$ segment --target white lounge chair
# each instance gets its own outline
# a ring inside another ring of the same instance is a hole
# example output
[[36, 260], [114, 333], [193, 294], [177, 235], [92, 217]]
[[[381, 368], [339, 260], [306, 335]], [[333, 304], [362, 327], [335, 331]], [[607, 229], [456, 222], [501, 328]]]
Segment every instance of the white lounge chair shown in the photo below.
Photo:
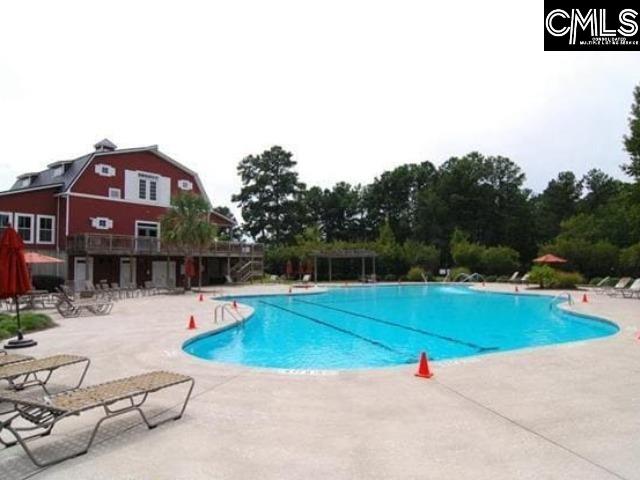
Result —
[[610, 296], [617, 296], [618, 294], [623, 295], [619, 292], [623, 291], [632, 280], [630, 277], [623, 277], [617, 282], [615, 286], [607, 288], [605, 291], [606, 294]]
[[608, 287], [608, 282], [610, 281], [610, 277], [608, 276], [599, 281], [596, 285], [585, 287], [589, 290], [592, 290], [594, 293], [599, 294], [604, 293], [605, 291]]
[[620, 290], [621, 293], [624, 298], [632, 298], [637, 295], [640, 299], [640, 278], [636, 278], [633, 282], [628, 288]]
[[508, 282], [511, 283], [516, 283], [519, 281], [518, 276], [519, 276], [519, 272], [517, 271], [515, 272], [514, 272], [512, 276], [509, 278]]

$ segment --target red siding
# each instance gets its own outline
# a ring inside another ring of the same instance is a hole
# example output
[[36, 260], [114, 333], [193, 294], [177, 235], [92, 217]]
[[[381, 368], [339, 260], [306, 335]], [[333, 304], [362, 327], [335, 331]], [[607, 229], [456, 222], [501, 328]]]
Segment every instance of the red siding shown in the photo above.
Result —
[[[166, 213], [166, 208], [114, 201], [80, 197], [70, 197], [70, 207], [69, 234], [90, 233], [118, 234], [123, 235], [135, 235], [135, 220], [146, 221], [158, 221], [159, 217]], [[91, 222], [91, 217], [106, 217], [113, 220], [113, 228], [108, 230], [99, 230], [92, 227]]]
[[[152, 173], [171, 178], [171, 196], [175, 195], [182, 191], [177, 186], [178, 179], [186, 179], [193, 183], [193, 193], [201, 194], [194, 177], [166, 160], [151, 152], [134, 152], [130, 153], [103, 155], [96, 156], [87, 167], [71, 189], [75, 193], [83, 193], [108, 197], [108, 188], [120, 188], [124, 197], [124, 170], [137, 170]], [[94, 171], [97, 164], [105, 164], [116, 168], [116, 175], [112, 177], [101, 176]]]
[[[21, 213], [37, 215], [52, 215], [57, 217], [57, 199], [54, 195], [58, 192], [58, 187], [52, 187], [52, 188], [27, 192], [4, 195], [0, 195], [0, 212]], [[34, 243], [27, 245], [31, 247], [36, 246], [43, 249], [54, 249], [56, 245], [35, 243], [37, 236], [37, 227], [34, 225]], [[56, 224], [56, 228], [59, 234], [61, 228], [64, 233], [64, 216], [60, 220], [60, 225]], [[38, 221], [34, 216], [34, 222]]]

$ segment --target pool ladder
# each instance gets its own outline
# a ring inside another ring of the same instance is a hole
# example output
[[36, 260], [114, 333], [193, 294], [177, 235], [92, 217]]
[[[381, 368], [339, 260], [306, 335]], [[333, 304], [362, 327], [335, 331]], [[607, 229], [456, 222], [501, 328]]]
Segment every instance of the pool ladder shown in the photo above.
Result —
[[233, 320], [238, 324], [244, 321], [244, 317], [234, 308], [232, 303], [223, 303], [216, 306], [214, 310], [214, 323], [218, 323], [219, 317], [221, 321], [224, 321], [225, 313], [226, 312], [230, 315]]
[[568, 292], [561, 292], [553, 297], [550, 303], [549, 308], [552, 309], [555, 304], [555, 301], [560, 298], [564, 296], [568, 297], [567, 298], [568, 304], [571, 305], [573, 304], [573, 300], [571, 294]]

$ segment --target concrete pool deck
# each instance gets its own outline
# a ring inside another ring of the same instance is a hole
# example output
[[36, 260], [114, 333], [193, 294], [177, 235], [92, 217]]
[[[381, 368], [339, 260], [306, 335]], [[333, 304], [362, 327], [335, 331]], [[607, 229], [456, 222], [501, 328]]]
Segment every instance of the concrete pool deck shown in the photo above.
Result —
[[[589, 303], [576, 303], [570, 308], [612, 320], [621, 327], [619, 334], [599, 339], [432, 363], [435, 376], [428, 381], [414, 377], [415, 366], [344, 372], [285, 372], [218, 364], [186, 355], [179, 346], [195, 332], [186, 330], [189, 315], [195, 314], [200, 333], [213, 328], [213, 301], [198, 302], [196, 295], [156, 296], [117, 302], [110, 317], [55, 318], [60, 327], [29, 335], [40, 343], [27, 353], [38, 356], [64, 352], [89, 356], [93, 360], [85, 385], [151, 370], [168, 369], [191, 375], [197, 380], [194, 394], [184, 417], [149, 432], [134, 414], [106, 423], [90, 453], [43, 470], [31, 464], [21, 448], [0, 449], [0, 480], [27, 479], [282, 479], [421, 478], [446, 479], [640, 479], [640, 306], [640, 301], [589, 294]], [[88, 414], [41, 441], [36, 451], [44, 457], [57, 453], [68, 441], [77, 446], [89, 433], [92, 417]], [[286, 292], [288, 285], [219, 288], [223, 296]], [[512, 291], [514, 286], [489, 284], [483, 290]], [[165, 397], [169, 406], [179, 403], [178, 395]]]

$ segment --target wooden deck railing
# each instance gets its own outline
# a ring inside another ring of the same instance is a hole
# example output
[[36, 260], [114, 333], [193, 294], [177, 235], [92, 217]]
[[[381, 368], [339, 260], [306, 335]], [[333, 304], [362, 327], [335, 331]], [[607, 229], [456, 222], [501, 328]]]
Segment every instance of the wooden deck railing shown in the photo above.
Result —
[[[80, 234], [67, 237], [67, 250], [69, 254], [76, 255], [82, 254], [107, 255], [176, 255], [181, 254], [174, 248], [166, 248], [158, 238], [105, 234]], [[220, 256], [256, 257], [262, 257], [264, 253], [264, 248], [263, 244], [253, 243], [222, 241], [215, 241], [210, 247], [193, 253], [197, 255]]]

